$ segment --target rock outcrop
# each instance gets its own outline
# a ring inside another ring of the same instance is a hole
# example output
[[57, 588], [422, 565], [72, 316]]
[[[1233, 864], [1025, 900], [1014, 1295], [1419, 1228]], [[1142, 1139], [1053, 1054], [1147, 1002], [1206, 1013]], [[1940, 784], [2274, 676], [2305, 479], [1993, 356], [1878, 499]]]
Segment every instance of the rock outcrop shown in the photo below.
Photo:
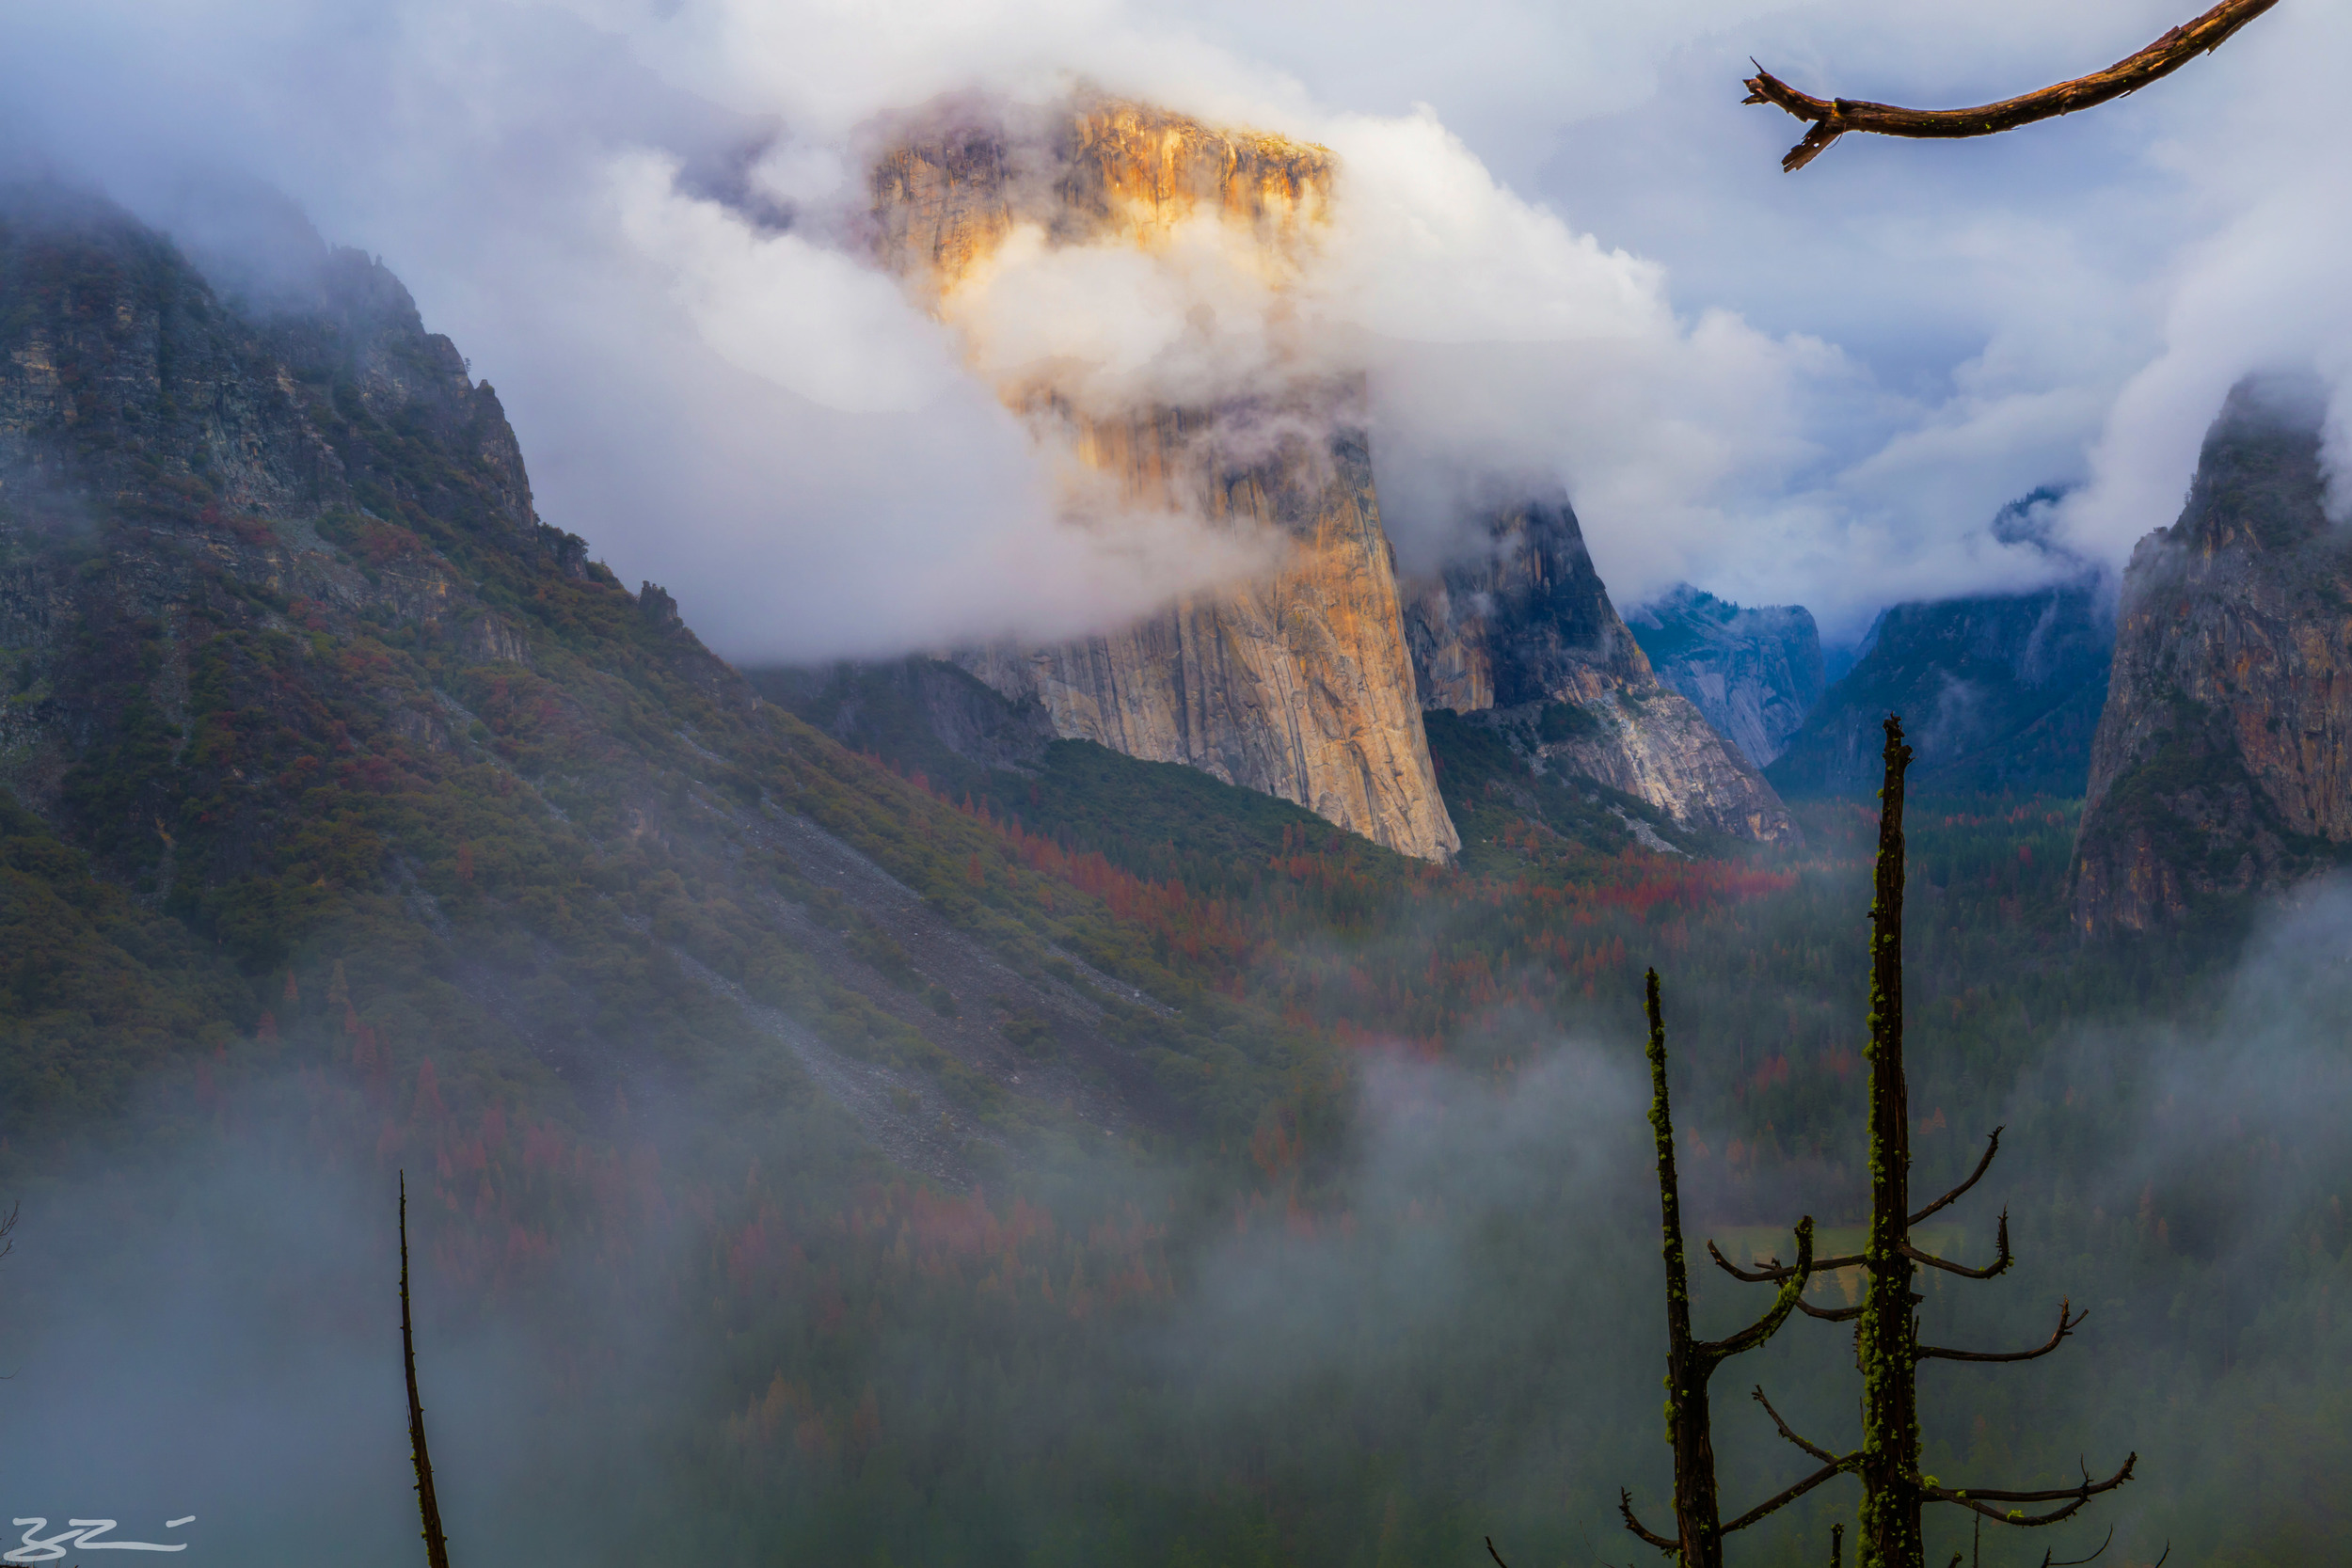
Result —
[[1822, 696], [1814, 712], [1767, 770], [1785, 796], [1873, 795], [1882, 780], [1880, 723], [1891, 712], [1904, 716], [1916, 757], [1910, 775], [1912, 788], [1970, 793], [2075, 795], [2084, 787], [2091, 740], [2106, 690], [2112, 629], [2095, 578], [2029, 593], [1899, 604], [1883, 612], [1855, 665]]
[[1801, 606], [1740, 607], [1683, 583], [1628, 615], [1628, 624], [1661, 681], [1692, 701], [1711, 725], [1759, 769], [1776, 759], [1823, 694], [1826, 682], [1819, 631], [1811, 613]]
[[2150, 534], [2136, 549], [2123, 580], [2112, 675], [2095, 741], [2072, 884], [2073, 916], [2084, 935], [2174, 926], [2216, 902], [2273, 889], [2344, 858], [2352, 841], [2352, 538], [2327, 519], [2320, 453], [2324, 392], [2307, 379], [2262, 378], [2236, 387], [2205, 440], [2188, 500], [2177, 523]]
[[[1273, 566], [1249, 578], [1183, 595], [1134, 625], [1069, 643], [961, 650], [957, 660], [1009, 697], [1037, 699], [1061, 736], [1092, 740], [1138, 758], [1191, 764], [1227, 782], [1285, 798], [1394, 850], [1442, 861], [1460, 846], [1436, 785], [1355, 388], [1276, 365], [1248, 397], [1223, 391], [1196, 404], [1104, 389], [1069, 366], [1000, 368], [999, 392], [1084, 473], [1073, 507], [1179, 515], [1266, 545]], [[998, 120], [929, 133], [891, 149], [872, 173], [878, 254], [948, 321], [963, 325], [979, 361], [984, 333], [960, 314], [965, 294], [1005, 245], [1128, 246], [1150, 253], [1206, 222], [1277, 289], [1330, 195], [1331, 154], [1278, 138], [1216, 129], [1149, 107], [1085, 102], [1016, 133]]]
[[1412, 589], [1406, 622], [1424, 705], [1477, 716], [1504, 731], [1534, 767], [1588, 778], [1645, 800], [1683, 826], [1764, 842], [1794, 840], [1798, 830], [1771, 786], [1742, 754], [1724, 740], [1689, 699], [1661, 684], [1641, 647], [1608, 598], [1565, 495], [1555, 495], [1495, 511], [1479, 548]]
[[[585, 575], [584, 546], [537, 521], [520, 451], [492, 387], [472, 382], [449, 338], [425, 331], [406, 289], [365, 254], [316, 245], [299, 307], [246, 316], [222, 302], [173, 246], [96, 196], [45, 183], [0, 186], [0, 281], [11, 308], [0, 320], [0, 784], [40, 816], [63, 821], [108, 794], [91, 769], [91, 748], [124, 721], [105, 683], [168, 642], [150, 698], [183, 751], [192, 736], [187, 648], [215, 637], [222, 611], [201, 585], [230, 579], [292, 614], [364, 606], [485, 660], [529, 666], [530, 640], [476, 598], [402, 514], [420, 505]], [[109, 554], [76, 578], [45, 553], [70, 538], [108, 540]], [[429, 747], [446, 744], [445, 716], [418, 710], [401, 720]], [[132, 844], [158, 805], [142, 800], [104, 829]]]

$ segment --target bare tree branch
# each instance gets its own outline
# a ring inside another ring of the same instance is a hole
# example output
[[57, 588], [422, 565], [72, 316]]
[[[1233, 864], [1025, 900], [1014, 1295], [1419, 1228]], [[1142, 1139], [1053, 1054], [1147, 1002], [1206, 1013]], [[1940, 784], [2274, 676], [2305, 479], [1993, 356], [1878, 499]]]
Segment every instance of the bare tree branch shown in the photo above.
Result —
[[1764, 1408], [1785, 1438], [1816, 1459], [1830, 1463], [1843, 1463], [1826, 1449], [1811, 1442], [1793, 1431], [1779, 1415], [1759, 1386], [1752, 1391], [1752, 1398]]
[[[1963, 1505], [1987, 1517], [2013, 1526], [2031, 1528], [2058, 1523], [2073, 1515], [2093, 1497], [2117, 1489], [2131, 1480], [2137, 1457], [2135, 1451], [2115, 1475], [2103, 1481], [2091, 1481], [2086, 1469], [2084, 1481], [2077, 1487], [2027, 1492], [1974, 1489], [1950, 1490], [1921, 1480], [1920, 1490], [1931, 1498]], [[2006, 1512], [1986, 1505], [1993, 1503], [2047, 1502], [2064, 1500], [2066, 1506], [2044, 1514], [2028, 1515], [2015, 1510]]]
[[1858, 1464], [1861, 1457], [1858, 1453], [1842, 1460], [1834, 1460], [1820, 1470], [1722, 1527], [1722, 1532], [1726, 1535], [1756, 1523], [1825, 1481]]
[[2175, 71], [2200, 54], [2210, 53], [2252, 20], [2271, 8], [2278, 0], [2224, 0], [2203, 15], [2171, 29], [2145, 48], [2105, 70], [2011, 99], [1966, 109], [1919, 110], [1864, 101], [1816, 98], [1798, 91], [1757, 66], [1757, 74], [1746, 80], [1749, 95], [1742, 103], [1773, 104], [1812, 126], [1802, 141], [1782, 159], [1783, 171], [1795, 172], [1848, 131], [1921, 138], [1963, 138], [1995, 134], [2043, 119], [2096, 106], [2130, 93]]
[[2112, 1541], [2114, 1529], [2111, 1526], [2100, 1547], [2084, 1559], [2074, 1560], [2056, 1560], [2053, 1556], [2054, 1548], [2046, 1551], [2043, 1562], [2039, 1568], [2080, 1568], [2101, 1557]]
[[2007, 1212], [2003, 1211], [1998, 1222], [1996, 1260], [1982, 1270], [1954, 1263], [1926, 1253], [1904, 1242], [1899, 1250], [1915, 1261], [1965, 1277], [1982, 1280], [1994, 1278], [2008, 1271], [2014, 1261], [2009, 1239]]
[[2058, 1328], [2046, 1344], [2026, 1351], [2008, 1353], [1975, 1353], [1923, 1345], [1918, 1348], [1917, 1354], [1920, 1359], [1933, 1358], [1979, 1363], [2002, 1363], [2026, 1361], [2041, 1357], [2055, 1351], [2069, 1334], [2087, 1318], [2087, 1311], [2068, 1318], [2070, 1303], [2062, 1299]]
[[[13, 1242], [10, 1234], [17, 1225], [21, 1210], [21, 1204], [12, 1204], [5, 1219], [0, 1219], [0, 1259], [5, 1259], [13, 1250]], [[12, 1380], [14, 1374], [0, 1374], [0, 1381]]]
[[447, 1544], [439, 1514], [420, 1399], [410, 1313], [408, 1258], [404, 1170], [400, 1176], [399, 1224], [401, 1324], [413, 1465], [429, 1568], [450, 1568]]
[[1648, 1529], [1638, 1521], [1631, 1508], [1629, 1491], [1621, 1490], [1620, 1512], [1627, 1528], [1647, 1544], [1666, 1552], [1677, 1552], [1680, 1543], [1676, 1540], [1662, 1537]]
[[[1756, 1270], [1746, 1270], [1729, 1262], [1710, 1239], [1706, 1244], [1708, 1252], [1719, 1267], [1741, 1281], [1751, 1283], [1785, 1280], [1796, 1272], [1793, 1266], [1781, 1264], [1775, 1255]], [[1859, 1266], [1866, 1260], [1861, 1254], [1814, 1259], [1811, 1265], [1813, 1273], [1820, 1274], [1842, 1268]]]
[[1812, 1254], [1814, 1225], [1810, 1215], [1803, 1217], [1794, 1231], [1798, 1257], [1797, 1264], [1785, 1280], [1775, 1301], [1764, 1315], [1748, 1328], [1723, 1340], [1699, 1345], [1696, 1349], [1723, 1360], [1758, 1346], [1774, 1335], [1799, 1304], [1814, 1268]]
[[1507, 1564], [1501, 1557], [1494, 1544], [1490, 1536], [1485, 1538], [1486, 1545], [1491, 1557], [1499, 1568], [1507, 1568]]
[[1800, 1302], [1799, 1310], [1810, 1317], [1828, 1322], [1850, 1322], [1859, 1317], [1864, 1308], [1859, 1305], [1841, 1308], [1820, 1308]]
[[1998, 1127], [1990, 1134], [1987, 1149], [1971, 1174], [1955, 1188], [1909, 1216], [1907, 1225], [1915, 1227], [1963, 1196], [1982, 1178], [1996, 1155], [2000, 1137], [2006, 1127]]

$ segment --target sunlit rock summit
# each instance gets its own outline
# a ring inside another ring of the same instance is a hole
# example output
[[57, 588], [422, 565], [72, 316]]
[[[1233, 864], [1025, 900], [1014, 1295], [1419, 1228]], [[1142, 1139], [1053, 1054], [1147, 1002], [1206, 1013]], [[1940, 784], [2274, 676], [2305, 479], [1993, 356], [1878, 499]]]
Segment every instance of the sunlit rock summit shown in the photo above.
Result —
[[[1354, 389], [1341, 377], [1279, 370], [1253, 389], [1178, 404], [1183, 388], [1098, 388], [1054, 363], [1012, 368], [998, 384], [1003, 397], [1060, 443], [1074, 466], [1070, 503], [1088, 526], [1114, 526], [1120, 512], [1184, 515], [1277, 545], [1263, 574], [1182, 596], [1136, 625], [1068, 643], [967, 650], [960, 661], [1003, 693], [1041, 700], [1058, 733], [1147, 759], [1188, 763], [1227, 781], [1291, 800], [1384, 846], [1425, 859], [1445, 859], [1460, 846], [1438, 792], [1401, 626], [1398, 593]], [[1126, 104], [1081, 103], [1036, 136], [969, 124], [910, 141], [884, 155], [873, 173], [881, 255], [953, 321], [1006, 248], [1216, 244], [1279, 287], [1290, 253], [1329, 200], [1334, 161], [1325, 150]]]

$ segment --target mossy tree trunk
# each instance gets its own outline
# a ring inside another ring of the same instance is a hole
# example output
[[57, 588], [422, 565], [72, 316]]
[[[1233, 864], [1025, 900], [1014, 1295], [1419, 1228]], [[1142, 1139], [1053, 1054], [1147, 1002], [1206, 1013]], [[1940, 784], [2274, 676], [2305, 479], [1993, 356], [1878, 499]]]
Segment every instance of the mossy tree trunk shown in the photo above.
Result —
[[[1855, 1452], [1838, 1457], [1790, 1430], [1758, 1389], [1755, 1395], [1784, 1436], [1825, 1465], [1801, 1490], [1845, 1469], [1858, 1474], [1865, 1488], [1855, 1555], [1858, 1568], [1925, 1568], [1922, 1513], [1928, 1502], [1952, 1503], [2001, 1523], [2028, 1527], [2056, 1524], [2132, 1478], [2136, 1453], [2111, 1478], [2052, 1490], [2007, 1491], [1947, 1487], [1921, 1473], [1916, 1370], [1923, 1359], [2010, 1364], [2052, 1354], [2083, 1320], [2061, 1301], [2055, 1333], [2045, 1344], [2025, 1351], [1987, 1353], [1922, 1345], [1917, 1336], [1915, 1273], [1922, 1266], [1981, 1281], [2006, 1273], [2013, 1262], [2005, 1211], [1997, 1223], [1995, 1261], [1978, 1269], [1918, 1250], [1912, 1230], [1967, 1193], [1983, 1178], [1998, 1151], [2000, 1128], [1967, 1179], [1915, 1212], [1909, 1208], [1910, 1128], [1903, 1033], [1902, 924], [1906, 853], [1903, 829], [1905, 773], [1912, 756], [1897, 716], [1885, 720], [1881, 828], [1874, 877], [1867, 1058], [1869, 1068], [1868, 1151], [1871, 1200], [1869, 1234], [1862, 1254], [1813, 1260], [1817, 1272], [1860, 1266], [1865, 1274], [1863, 1301], [1851, 1307], [1827, 1308], [1798, 1303], [1806, 1316], [1856, 1323], [1856, 1357], [1862, 1379], [1863, 1444]], [[1715, 1263], [1742, 1281], [1785, 1281], [1797, 1271], [1774, 1262], [1752, 1271], [1733, 1264], [1710, 1245]], [[1999, 1504], [2058, 1504], [2038, 1515]]]
[[1684, 1568], [1722, 1568], [1724, 1536], [1764, 1517], [1814, 1482], [1802, 1483], [1726, 1525], [1721, 1524], [1708, 1385], [1723, 1361], [1766, 1343], [1795, 1310], [1811, 1274], [1813, 1221], [1804, 1217], [1795, 1229], [1797, 1258], [1770, 1309], [1747, 1329], [1722, 1341], [1700, 1341], [1692, 1336], [1685, 1248], [1680, 1210], [1659, 977], [1653, 969], [1645, 979], [1653, 1099], [1650, 1111], [1661, 1205], [1661, 1245], [1666, 1280], [1668, 1338], [1666, 1426], [1675, 1464], [1676, 1536], [1672, 1540], [1649, 1531], [1634, 1517], [1629, 1495], [1621, 1495], [1621, 1508], [1628, 1528], [1653, 1545], [1675, 1552]]
[[1917, 1456], [1919, 1446], [1915, 1379], [1917, 1346], [1914, 1262], [1909, 1255], [1909, 1116], [1903, 1053], [1902, 926], [1906, 861], [1903, 831], [1904, 776], [1913, 751], [1902, 740], [1899, 720], [1886, 721], [1881, 825], [1873, 889], [1867, 1061], [1869, 1071], [1868, 1167], [1872, 1194], [1870, 1226], [1864, 1254], [1864, 1296], [1856, 1335], [1857, 1360], [1863, 1378], [1863, 1438], [1859, 1469], [1864, 1487], [1857, 1556], [1859, 1568], [1918, 1568], [1924, 1560]]

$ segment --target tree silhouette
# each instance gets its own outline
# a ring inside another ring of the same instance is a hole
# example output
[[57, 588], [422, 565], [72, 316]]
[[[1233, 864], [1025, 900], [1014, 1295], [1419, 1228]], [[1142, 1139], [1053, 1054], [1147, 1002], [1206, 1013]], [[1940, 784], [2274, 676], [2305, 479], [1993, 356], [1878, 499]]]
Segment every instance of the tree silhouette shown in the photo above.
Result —
[[419, 1392], [411, 1321], [404, 1171], [400, 1175], [399, 1223], [401, 1323], [412, 1458], [429, 1568], [449, 1568], [448, 1548], [440, 1519]]
[[1744, 103], [1772, 103], [1812, 126], [1803, 140], [1784, 156], [1781, 166], [1789, 173], [1803, 167], [1838, 137], [1851, 131], [1918, 138], [1963, 138], [1994, 134], [2109, 102], [2170, 73], [2198, 55], [2211, 52], [2278, 0], [2224, 0], [2203, 15], [2169, 30], [2144, 49], [2103, 71], [1994, 103], [1953, 110], [1918, 110], [1863, 101], [1816, 98], [1794, 89], [1761, 68], [1743, 84], [1750, 89]]

